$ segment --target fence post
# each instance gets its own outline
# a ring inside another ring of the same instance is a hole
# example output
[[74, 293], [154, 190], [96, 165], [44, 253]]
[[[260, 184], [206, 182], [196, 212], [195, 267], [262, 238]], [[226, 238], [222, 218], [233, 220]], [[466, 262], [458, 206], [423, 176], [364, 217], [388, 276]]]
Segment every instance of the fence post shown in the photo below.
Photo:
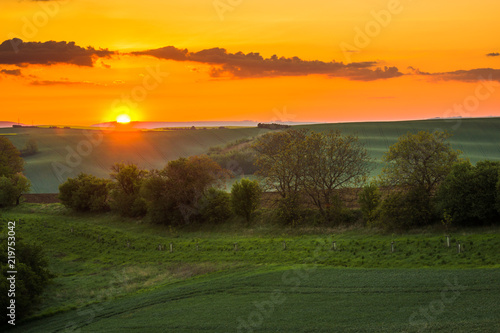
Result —
[[234, 243], [234, 251], [238, 251], [238, 243]]
[[336, 251], [336, 241], [332, 241], [332, 250], [335, 251]]
[[447, 246], [449, 249], [450, 245], [450, 236], [448, 235], [446, 235]]
[[394, 241], [392, 241], [391, 244], [391, 253], [394, 253]]
[[174, 252], [173, 251], [173, 243], [170, 243], [170, 253]]
[[283, 250], [286, 250], [286, 243], [287, 242], [283, 241]]

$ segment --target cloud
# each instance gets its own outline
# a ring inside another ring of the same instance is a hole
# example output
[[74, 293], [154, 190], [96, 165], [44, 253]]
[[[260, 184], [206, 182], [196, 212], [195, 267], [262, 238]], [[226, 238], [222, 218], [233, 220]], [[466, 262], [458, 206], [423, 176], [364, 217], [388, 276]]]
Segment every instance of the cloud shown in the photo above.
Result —
[[92, 47], [83, 48], [72, 42], [61, 41], [61, 42], [52, 41], [44, 42], [24, 42], [19, 39], [15, 38], [13, 39], [4, 41], [0, 46], [0, 64], [17, 65], [21, 67], [27, 64], [32, 64], [51, 65], [61, 63], [92, 67], [94, 63], [94, 58], [105, 57], [110, 57], [114, 52], [104, 49], [97, 50]]
[[84, 85], [101, 86], [105, 86], [105, 85], [88, 81], [69, 81], [69, 80], [65, 78], [61, 78], [61, 80], [34, 80], [30, 82], [30, 85], [37, 86], [44, 86], [65, 85]]
[[437, 73], [430, 74], [440, 79], [445, 80], [450, 80], [468, 82], [474, 82], [486, 80], [493, 81], [500, 81], [500, 69], [484, 68], [478, 68], [480, 69], [464, 70], [459, 70], [451, 72]]
[[224, 48], [214, 48], [202, 50], [198, 52], [190, 52], [186, 49], [179, 49], [172, 46], [162, 48], [131, 53], [134, 55], [149, 55], [157, 58], [178, 61], [189, 61], [207, 64], [212, 66], [209, 72], [210, 77], [221, 77], [250, 78], [267, 77], [290, 76], [299, 76], [315, 74], [323, 74], [333, 77], [345, 77], [354, 80], [361, 80], [365, 81], [390, 78], [404, 75], [395, 67], [372, 69], [378, 62], [361, 62], [346, 64], [339, 62], [325, 62], [317, 60], [303, 60], [297, 57], [286, 58], [274, 55], [269, 58], [264, 58], [258, 53], [249, 53], [245, 54], [241, 52], [233, 53], [228, 53]]
[[19, 69], [10, 70], [2, 69], [1, 71], [0, 69], [0, 73], [7, 75], [18, 76], [22, 76], [21, 70]]
[[485, 56], [494, 57], [500, 56], [500, 53], [496, 52], [492, 53], [485, 54], [487, 55]]

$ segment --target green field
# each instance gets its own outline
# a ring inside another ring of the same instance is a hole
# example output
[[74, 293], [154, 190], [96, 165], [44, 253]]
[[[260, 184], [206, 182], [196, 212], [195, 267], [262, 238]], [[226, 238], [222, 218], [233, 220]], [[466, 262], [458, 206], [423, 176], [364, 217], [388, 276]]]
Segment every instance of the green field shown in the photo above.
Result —
[[[213, 227], [186, 226], [182, 230], [149, 224], [139, 220], [125, 219], [113, 214], [75, 214], [59, 204], [42, 205], [24, 204], [16, 208], [2, 211], [2, 220], [22, 219], [16, 226], [16, 235], [28, 242], [42, 245], [50, 261], [50, 268], [57, 276], [46, 290], [31, 320], [15, 327], [14, 332], [159, 332], [237, 332], [240, 325], [241, 332], [328, 332], [337, 331], [360, 332], [376, 331], [387, 332], [451, 331], [464, 332], [497, 332], [500, 328], [500, 234], [498, 228], [466, 229], [451, 231], [452, 247], [447, 247], [443, 233], [436, 229], [421, 230], [417, 233], [387, 235], [364, 229], [291, 229], [260, 223], [244, 228], [235, 221], [223, 226]], [[461, 242], [461, 253], [457, 253], [456, 240]], [[396, 247], [391, 252], [391, 241]]]
[[[206, 153], [211, 146], [222, 145], [246, 137], [254, 137], [267, 131], [263, 129], [254, 128], [169, 131], [153, 131], [129, 133], [117, 132], [104, 132], [101, 144], [91, 144], [90, 149], [84, 144], [90, 140], [84, 135], [84, 130], [72, 129], [18, 129], [6, 128], [0, 130], [0, 134], [5, 133], [18, 134], [9, 137], [19, 149], [32, 137], [38, 142], [40, 153], [26, 158], [26, 174], [33, 184], [32, 193], [57, 193], [61, 179], [77, 176], [81, 172], [90, 173], [100, 177], [108, 177], [110, 166], [116, 162], [133, 162], [145, 168], [162, 168], [168, 161], [193, 155]], [[300, 126], [316, 130], [339, 129], [344, 133], [357, 134], [364, 143], [375, 161], [373, 176], [379, 175], [381, 168], [380, 158], [390, 145], [394, 144], [400, 135], [421, 130], [433, 131], [437, 129], [447, 130], [455, 134], [451, 139], [452, 147], [460, 150], [474, 163], [483, 159], [500, 160], [500, 118], [483, 118], [485, 119], [439, 120], [392, 122], [357, 123], [308, 125]], [[63, 173], [55, 171], [53, 165], [54, 161], [66, 167]], [[67, 160], [69, 152], [80, 151], [79, 158]]]

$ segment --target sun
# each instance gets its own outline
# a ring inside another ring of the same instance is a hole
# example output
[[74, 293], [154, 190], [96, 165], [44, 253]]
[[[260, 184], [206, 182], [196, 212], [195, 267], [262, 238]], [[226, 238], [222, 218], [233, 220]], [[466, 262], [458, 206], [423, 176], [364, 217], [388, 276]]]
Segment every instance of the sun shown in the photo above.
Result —
[[116, 120], [117, 120], [118, 123], [123, 124], [127, 124], [131, 122], [131, 119], [129, 115], [125, 114], [122, 114], [118, 116]]

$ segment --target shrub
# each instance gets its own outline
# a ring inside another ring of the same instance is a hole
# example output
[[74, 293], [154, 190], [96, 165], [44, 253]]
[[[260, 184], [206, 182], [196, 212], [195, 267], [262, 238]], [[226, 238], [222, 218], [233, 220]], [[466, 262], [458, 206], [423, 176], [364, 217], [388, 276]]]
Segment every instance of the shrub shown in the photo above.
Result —
[[230, 218], [232, 214], [231, 209], [231, 198], [229, 194], [221, 190], [214, 188], [210, 188], [205, 195], [200, 201], [200, 214], [203, 221], [212, 224], [220, 224], [226, 221]]
[[[16, 288], [15, 293], [16, 319], [16, 323], [29, 315], [34, 306], [37, 302], [45, 287], [54, 276], [47, 270], [48, 264], [41, 247], [23, 243], [18, 240], [15, 242], [16, 254]], [[0, 292], [2, 296], [0, 299], [0, 306], [5, 310], [9, 305], [9, 298], [7, 297], [10, 287], [8, 280], [9, 274], [6, 272], [10, 270], [8, 266], [8, 238], [0, 241], [0, 265], [1, 269]], [[4, 311], [2, 324], [5, 324], [11, 319], [6, 316]]]
[[71, 178], [59, 186], [59, 198], [64, 206], [82, 212], [86, 211], [97, 212], [109, 210], [108, 197], [108, 184], [110, 184], [110, 180], [102, 179], [86, 174], [82, 173], [76, 178]]
[[118, 212], [123, 216], [136, 217], [145, 215], [147, 211], [146, 202], [140, 195], [140, 189], [144, 180], [148, 173], [146, 170], [139, 169], [135, 164], [128, 164], [118, 163], [112, 166], [111, 178], [115, 181], [109, 185], [110, 193], [110, 208]]
[[415, 188], [407, 192], [401, 191], [396, 191], [388, 194], [376, 211], [377, 219], [369, 224], [380, 227], [386, 230], [402, 230], [414, 227], [424, 226], [432, 223], [435, 219], [431, 201], [425, 188]]
[[381, 196], [378, 187], [373, 184], [365, 186], [359, 195], [358, 203], [359, 203], [362, 214], [364, 220], [367, 224], [373, 222], [376, 218], [376, 212], [381, 200]]
[[247, 223], [251, 221], [252, 215], [259, 206], [260, 204], [262, 191], [258, 182], [256, 181], [251, 181], [247, 179], [241, 179], [241, 181], [234, 183], [231, 190], [231, 203], [233, 210], [235, 214], [245, 218]]
[[440, 187], [437, 194], [437, 203], [439, 210], [442, 216], [446, 212], [452, 217], [454, 224], [468, 226], [496, 222], [500, 217], [499, 211], [495, 208], [498, 198], [497, 185], [499, 181], [500, 162], [480, 161], [474, 166], [467, 162], [455, 164], [451, 172]]

